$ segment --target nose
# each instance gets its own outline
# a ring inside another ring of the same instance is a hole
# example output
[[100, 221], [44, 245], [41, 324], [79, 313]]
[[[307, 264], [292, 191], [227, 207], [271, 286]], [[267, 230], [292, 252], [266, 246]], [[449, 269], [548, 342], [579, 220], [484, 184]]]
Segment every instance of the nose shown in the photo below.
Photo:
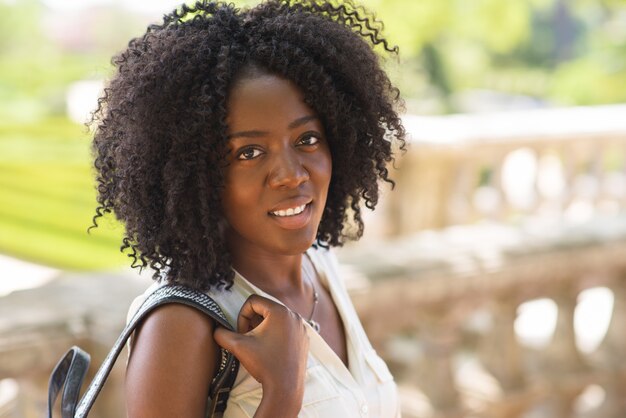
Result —
[[304, 166], [298, 153], [297, 150], [289, 149], [276, 155], [274, 163], [268, 177], [268, 183], [271, 188], [296, 188], [301, 184], [309, 180], [309, 173]]

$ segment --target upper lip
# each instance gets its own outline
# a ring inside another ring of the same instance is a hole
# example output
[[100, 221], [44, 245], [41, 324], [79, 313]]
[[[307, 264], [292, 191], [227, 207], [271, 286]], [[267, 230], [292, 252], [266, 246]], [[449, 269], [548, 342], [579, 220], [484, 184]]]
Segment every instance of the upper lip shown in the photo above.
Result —
[[287, 198], [281, 201], [268, 212], [275, 212], [285, 210], [292, 208], [296, 208], [309, 203], [312, 202], [312, 198], [307, 196], [297, 196], [293, 197]]

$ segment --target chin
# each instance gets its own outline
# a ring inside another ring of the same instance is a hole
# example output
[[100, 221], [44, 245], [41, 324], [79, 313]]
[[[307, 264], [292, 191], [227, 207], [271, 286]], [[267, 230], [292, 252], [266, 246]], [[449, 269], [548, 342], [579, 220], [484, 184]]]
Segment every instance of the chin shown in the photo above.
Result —
[[315, 236], [314, 238], [301, 241], [296, 243], [292, 242], [281, 248], [279, 252], [284, 255], [298, 255], [303, 253], [311, 247], [315, 241]]
[[316, 240], [317, 234], [317, 228], [313, 231], [309, 230], [301, 231], [301, 234], [289, 234], [286, 236], [276, 236], [279, 240], [275, 242], [275, 247], [277, 252], [284, 255], [296, 255], [301, 254], [308, 250]]

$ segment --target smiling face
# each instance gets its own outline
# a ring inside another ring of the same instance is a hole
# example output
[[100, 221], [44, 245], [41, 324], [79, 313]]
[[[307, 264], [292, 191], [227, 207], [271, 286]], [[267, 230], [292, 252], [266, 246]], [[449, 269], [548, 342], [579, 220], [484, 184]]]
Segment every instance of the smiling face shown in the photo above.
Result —
[[304, 103], [304, 96], [300, 89], [289, 80], [268, 74], [240, 79], [231, 90], [228, 102], [229, 163], [225, 173], [225, 187], [222, 196], [223, 210], [229, 225], [226, 237], [229, 249], [232, 253], [245, 254], [255, 252], [259, 254], [294, 255], [303, 253], [314, 242], [325, 205], [331, 177], [332, 164], [330, 152], [321, 123], [312, 109]]

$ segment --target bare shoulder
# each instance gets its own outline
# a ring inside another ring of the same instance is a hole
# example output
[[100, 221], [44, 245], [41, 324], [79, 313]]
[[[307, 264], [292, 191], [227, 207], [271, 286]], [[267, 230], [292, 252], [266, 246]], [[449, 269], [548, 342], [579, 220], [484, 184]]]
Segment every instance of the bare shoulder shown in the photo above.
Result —
[[203, 417], [206, 404], [209, 384], [215, 372], [219, 356], [219, 349], [213, 337], [214, 323], [209, 317], [193, 308], [178, 304], [170, 304], [157, 309], [145, 319], [136, 333], [126, 372], [126, 399], [128, 418], [149, 417], [153, 418], [179, 416], [192, 417]]

